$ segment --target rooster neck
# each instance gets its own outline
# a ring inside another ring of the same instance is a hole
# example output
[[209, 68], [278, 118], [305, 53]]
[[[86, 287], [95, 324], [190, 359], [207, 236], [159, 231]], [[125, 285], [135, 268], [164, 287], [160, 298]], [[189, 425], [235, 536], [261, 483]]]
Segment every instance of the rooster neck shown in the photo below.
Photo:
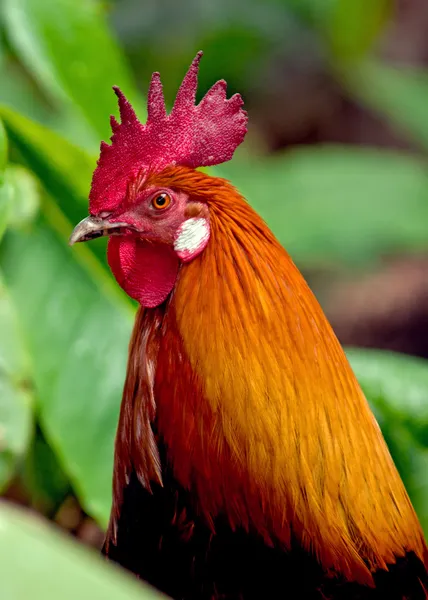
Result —
[[156, 378], [159, 426], [165, 438], [178, 479], [187, 489], [194, 489], [202, 511], [210, 517], [226, 512], [232, 525], [257, 530], [267, 543], [279, 543], [288, 548], [293, 535], [306, 550], [313, 550], [327, 572], [340, 571], [346, 578], [370, 584], [373, 570], [384, 568], [411, 547], [422, 560], [427, 558], [421, 528], [377, 424], [336, 337], [304, 279], [276, 239], [247, 203], [232, 188], [228, 195], [217, 195], [210, 206], [211, 240], [203, 255], [182, 269], [166, 318], [167, 342], [163, 340]]
[[232, 527], [254, 531], [267, 544], [289, 548], [292, 539], [316, 556], [326, 573], [338, 573], [346, 579], [371, 585], [371, 573], [411, 550], [424, 561], [427, 552], [419, 524], [377, 425], [340, 346], [318, 304], [296, 267], [270, 231], [239, 194], [223, 182], [207, 202], [210, 210], [211, 240], [201, 256], [182, 268], [169, 303], [155, 310], [139, 311], [130, 348], [129, 364], [116, 445], [115, 504], [118, 513], [127, 475], [117, 475], [120, 468], [137, 466], [138, 479], [146, 487], [161, 479], [156, 443], [150, 424], [155, 418], [160, 441], [166, 446], [167, 459], [180, 485], [190, 492], [197, 510], [214, 531], [217, 515], [225, 515]]

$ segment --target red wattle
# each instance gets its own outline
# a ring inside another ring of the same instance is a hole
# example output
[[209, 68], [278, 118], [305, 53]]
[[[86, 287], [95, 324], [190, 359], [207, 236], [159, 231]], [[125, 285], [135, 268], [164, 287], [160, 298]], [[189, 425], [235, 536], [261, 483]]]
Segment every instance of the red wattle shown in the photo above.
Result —
[[174, 287], [178, 272], [179, 260], [173, 249], [166, 244], [152, 243], [132, 237], [122, 237], [118, 236], [109, 238], [107, 256], [109, 265], [118, 283], [130, 297], [136, 300], [144, 307], [151, 308], [162, 304]]

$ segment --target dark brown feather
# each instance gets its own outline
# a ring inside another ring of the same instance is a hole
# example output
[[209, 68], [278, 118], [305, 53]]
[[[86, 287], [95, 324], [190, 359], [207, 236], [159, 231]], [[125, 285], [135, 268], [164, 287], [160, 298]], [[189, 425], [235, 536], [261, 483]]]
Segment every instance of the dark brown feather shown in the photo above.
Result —
[[167, 466], [166, 449], [161, 449], [162, 472], [164, 487], [154, 484], [151, 493], [143, 487], [134, 473], [124, 493], [124, 501], [118, 523], [117, 546], [110, 543], [107, 555], [113, 560], [177, 600], [295, 600], [426, 600], [422, 582], [428, 585], [426, 573], [421, 561], [411, 552], [389, 567], [389, 572], [380, 571], [374, 576], [376, 589], [348, 582], [338, 578], [328, 579], [316, 560], [303, 551], [294, 541], [291, 553], [285, 553], [278, 548], [266, 546], [260, 536], [240, 530], [232, 531], [227, 522], [217, 519], [215, 536], [193, 508], [191, 496], [178, 485]]

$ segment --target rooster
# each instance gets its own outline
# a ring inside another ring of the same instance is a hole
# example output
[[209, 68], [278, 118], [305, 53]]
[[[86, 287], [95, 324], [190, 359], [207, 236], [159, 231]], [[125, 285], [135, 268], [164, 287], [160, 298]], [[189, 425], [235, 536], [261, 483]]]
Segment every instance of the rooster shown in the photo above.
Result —
[[89, 215], [75, 227], [70, 244], [109, 235], [107, 259], [118, 284], [140, 305], [133, 330], [115, 447], [112, 510], [103, 552], [108, 557], [174, 598], [186, 600], [343, 599], [426, 599], [428, 552], [421, 527], [375, 419], [335, 335], [303, 277], [265, 223], [228, 181], [196, 169], [228, 161], [246, 134], [247, 116], [238, 93], [227, 100], [225, 81], [216, 82], [197, 106], [195, 102], [199, 64], [202, 53], [197, 53], [180, 87], [172, 111], [167, 115], [159, 73], [153, 73], [149, 91], [147, 124], [142, 124], [122, 92], [116, 87], [121, 122], [111, 116], [111, 145], [103, 141], [89, 196]]

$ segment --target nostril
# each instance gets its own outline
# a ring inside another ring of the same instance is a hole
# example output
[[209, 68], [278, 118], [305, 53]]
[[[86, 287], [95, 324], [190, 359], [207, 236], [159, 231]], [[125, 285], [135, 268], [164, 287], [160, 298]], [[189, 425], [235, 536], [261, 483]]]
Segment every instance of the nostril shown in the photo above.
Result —
[[85, 241], [89, 241], [107, 235], [107, 234], [106, 230], [94, 230], [96, 231], [89, 232], [85, 235], [78, 241], [80, 241], [84, 242]]

